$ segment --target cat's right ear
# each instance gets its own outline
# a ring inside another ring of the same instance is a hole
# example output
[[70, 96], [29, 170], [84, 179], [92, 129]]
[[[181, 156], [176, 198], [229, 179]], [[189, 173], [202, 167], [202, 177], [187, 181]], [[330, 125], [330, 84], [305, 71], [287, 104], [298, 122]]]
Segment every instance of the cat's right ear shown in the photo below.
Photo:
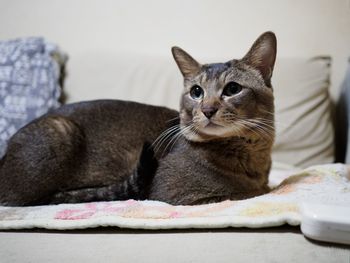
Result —
[[185, 78], [193, 77], [199, 73], [201, 69], [201, 65], [193, 58], [190, 55], [180, 48], [175, 46], [171, 50], [174, 58], [182, 74]]
[[247, 64], [258, 70], [261, 74], [267, 86], [271, 86], [271, 82], [270, 82], [276, 58], [277, 46], [277, 42], [275, 34], [269, 31], [264, 33], [255, 41], [253, 45], [249, 51], [242, 60]]

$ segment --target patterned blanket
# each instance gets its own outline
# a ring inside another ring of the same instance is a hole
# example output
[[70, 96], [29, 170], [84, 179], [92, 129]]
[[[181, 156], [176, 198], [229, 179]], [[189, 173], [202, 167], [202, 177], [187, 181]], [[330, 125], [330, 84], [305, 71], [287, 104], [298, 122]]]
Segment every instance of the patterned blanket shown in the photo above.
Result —
[[29, 207], [0, 207], [0, 229], [23, 229], [36, 228], [56, 229], [60, 230], [90, 228], [104, 226], [112, 226], [124, 228], [151, 229], [200, 228], [248, 227], [253, 228], [279, 226], [287, 223], [291, 225], [299, 225], [301, 218], [299, 210], [300, 206], [303, 202], [309, 202], [327, 204], [350, 205], [350, 184], [347, 166], [340, 164], [331, 164], [311, 167], [305, 170], [299, 171], [290, 176], [291, 171], [279, 172], [275, 170], [271, 173], [271, 178], [280, 183], [268, 194], [245, 200], [237, 201], [227, 201], [212, 204], [196, 206], [172, 206], [165, 203], [154, 201], [138, 201], [132, 200], [124, 201], [100, 202]]

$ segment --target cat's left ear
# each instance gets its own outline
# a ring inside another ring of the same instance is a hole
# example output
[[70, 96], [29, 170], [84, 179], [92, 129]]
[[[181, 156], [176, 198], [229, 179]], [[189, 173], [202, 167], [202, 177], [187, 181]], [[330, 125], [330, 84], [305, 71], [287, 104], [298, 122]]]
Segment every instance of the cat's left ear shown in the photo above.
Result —
[[190, 77], [192, 77], [196, 75], [200, 72], [201, 68], [201, 67], [200, 63], [199, 63], [186, 52], [180, 48], [175, 46], [171, 50], [174, 58], [182, 74], [185, 78]]
[[271, 87], [271, 79], [276, 57], [277, 47], [277, 40], [275, 34], [269, 31], [264, 33], [256, 40], [251, 48], [247, 54], [242, 58], [243, 62], [256, 69], [260, 72], [267, 86]]

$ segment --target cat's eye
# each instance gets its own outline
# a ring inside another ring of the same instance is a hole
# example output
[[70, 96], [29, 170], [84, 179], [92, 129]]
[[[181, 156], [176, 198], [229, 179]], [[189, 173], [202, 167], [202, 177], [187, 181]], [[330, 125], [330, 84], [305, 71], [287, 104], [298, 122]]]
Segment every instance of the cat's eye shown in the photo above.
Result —
[[192, 87], [190, 91], [190, 96], [194, 99], [199, 99], [203, 97], [204, 93], [203, 89], [200, 86], [196, 85]]
[[239, 84], [235, 82], [229, 82], [224, 88], [223, 92], [222, 94], [226, 96], [232, 96], [237, 94], [241, 92], [242, 88], [243, 87]]

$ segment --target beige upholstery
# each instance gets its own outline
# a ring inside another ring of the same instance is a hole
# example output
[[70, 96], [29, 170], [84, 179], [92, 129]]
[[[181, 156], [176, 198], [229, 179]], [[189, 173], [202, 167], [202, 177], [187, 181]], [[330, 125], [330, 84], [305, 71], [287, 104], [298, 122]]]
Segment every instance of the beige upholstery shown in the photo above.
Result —
[[[277, 59], [273, 80], [276, 108], [277, 136], [273, 156], [274, 160], [296, 166], [306, 167], [314, 164], [329, 163], [333, 161], [333, 130], [330, 118], [330, 101], [328, 93], [329, 75], [329, 59], [294, 59]], [[66, 88], [69, 102], [102, 98], [109, 98], [131, 100], [170, 107], [178, 109], [179, 99], [182, 89], [182, 77], [169, 52], [169, 57], [149, 57], [126, 54], [113, 54], [100, 52], [79, 57], [72, 57], [68, 63], [68, 76]]]
[[328, 87], [329, 89], [330, 60], [326, 58], [321, 58], [317, 59], [282, 59], [277, 61], [273, 78], [276, 112], [276, 122], [277, 134], [273, 152], [273, 160], [303, 167], [307, 167], [311, 165], [325, 163], [330, 163], [334, 161], [334, 139], [333, 128], [331, 118], [331, 104]]
[[167, 106], [178, 110], [179, 99], [182, 89], [182, 77], [169, 51], [169, 57], [155, 57], [139, 56], [132, 54], [118, 54], [98, 52], [84, 55], [80, 57], [72, 57], [68, 62], [68, 76], [66, 84], [66, 89], [68, 96], [68, 102], [104, 98], [130, 100], [151, 104]]

